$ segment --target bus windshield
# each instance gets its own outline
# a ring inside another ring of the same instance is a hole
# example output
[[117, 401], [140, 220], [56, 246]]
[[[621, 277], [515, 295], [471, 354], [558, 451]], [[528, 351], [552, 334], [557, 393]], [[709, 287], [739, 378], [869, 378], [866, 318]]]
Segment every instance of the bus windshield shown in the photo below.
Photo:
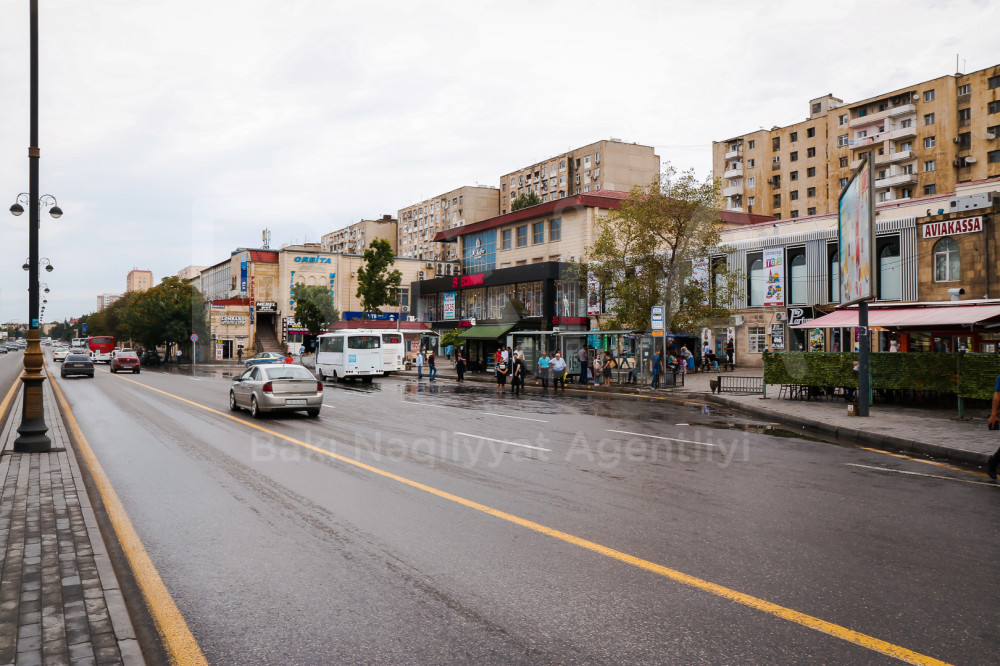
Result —
[[348, 339], [348, 349], [354, 349], [361, 350], [376, 349], [380, 348], [380, 338], [375, 335], [367, 335], [363, 336], [350, 336]]
[[382, 338], [384, 343], [389, 344], [402, 344], [402, 338], [400, 334], [393, 333], [391, 334], [383, 334]]

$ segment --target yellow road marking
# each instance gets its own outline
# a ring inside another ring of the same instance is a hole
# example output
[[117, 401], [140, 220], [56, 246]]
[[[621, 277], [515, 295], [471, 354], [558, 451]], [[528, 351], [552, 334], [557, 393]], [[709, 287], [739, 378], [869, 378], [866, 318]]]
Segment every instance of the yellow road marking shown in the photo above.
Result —
[[17, 390], [21, 387], [21, 376], [18, 376], [14, 381], [10, 389], [0, 405], [0, 419], [6, 414], [10, 404], [16, 394]]
[[125, 377], [118, 377], [123, 381], [131, 382], [139, 386], [250, 427], [317, 453], [446, 500], [627, 564], [783, 619], [911, 664], [944, 666], [948, 663], [934, 658], [821, 619], [681, 572], [569, 534], [384, 470], [346, 457], [220, 411]]
[[49, 372], [46, 364], [46, 370], [67, 425], [71, 431], [99, 491], [110, 519], [142, 593], [172, 665], [195, 666], [208, 664], [198, 644], [154, 566], [113, 487], [83, 434], [55, 378]]
[[978, 476], [987, 477], [988, 475], [984, 472], [980, 472], [961, 468], [935, 461], [927, 460], [908, 455], [885, 451], [867, 447], [860, 446], [856, 448], [868, 451], [899, 458], [905, 460], [909, 460], [939, 467]]

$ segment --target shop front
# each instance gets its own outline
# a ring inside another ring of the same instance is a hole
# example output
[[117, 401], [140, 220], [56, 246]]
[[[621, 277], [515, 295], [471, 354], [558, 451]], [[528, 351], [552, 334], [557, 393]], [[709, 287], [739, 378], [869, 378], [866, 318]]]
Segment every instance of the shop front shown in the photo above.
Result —
[[236, 358], [239, 348], [243, 346], [245, 356], [249, 347], [251, 337], [250, 310], [250, 303], [248, 299], [226, 299], [211, 302], [209, 307], [210, 345], [208, 349], [202, 348], [200, 354], [204, 355], [207, 351], [210, 360], [226, 360]]

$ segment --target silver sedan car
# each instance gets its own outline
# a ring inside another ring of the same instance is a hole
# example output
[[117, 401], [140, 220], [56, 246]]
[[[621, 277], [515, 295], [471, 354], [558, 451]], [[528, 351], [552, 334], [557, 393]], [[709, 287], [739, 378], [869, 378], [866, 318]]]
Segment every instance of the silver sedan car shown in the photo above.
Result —
[[318, 417], [323, 401], [323, 384], [307, 369], [298, 365], [284, 364], [278, 365], [255, 365], [235, 378], [230, 390], [230, 410], [237, 411], [242, 407], [248, 408], [255, 418], [259, 418], [263, 413], [279, 411], [304, 411], [311, 417]]

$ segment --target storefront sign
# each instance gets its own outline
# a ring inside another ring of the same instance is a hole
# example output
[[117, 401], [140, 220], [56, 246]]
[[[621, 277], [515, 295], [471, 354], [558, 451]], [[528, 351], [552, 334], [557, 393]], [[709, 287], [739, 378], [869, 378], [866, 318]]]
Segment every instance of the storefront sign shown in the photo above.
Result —
[[951, 235], [956, 235], [977, 232], [981, 232], [983, 229], [981, 216], [948, 221], [927, 223], [923, 225], [922, 236], [925, 239]]
[[804, 306], [802, 307], [787, 308], [787, 315], [788, 325], [793, 327], [804, 323], [810, 321], [815, 318], [813, 306]]
[[271, 313], [276, 312], [277, 302], [262, 301], [256, 302], [256, 311], [259, 313]]
[[784, 291], [783, 287], [784, 277], [783, 256], [784, 252], [783, 248], [771, 248], [763, 251], [763, 260], [765, 275], [765, 290], [763, 302], [763, 306], [784, 306]]
[[317, 263], [328, 264], [332, 263], [331, 259], [330, 257], [308, 256], [297, 256], [293, 258], [293, 262], [302, 263]]
[[221, 304], [212, 304], [212, 309], [225, 309], [226, 306]]
[[470, 275], [458, 277], [453, 277], [452, 284], [453, 288], [484, 285], [485, 274], [477, 274], [475, 275]]
[[226, 325], [245, 325], [247, 320], [246, 316], [221, 316], [221, 324]]
[[241, 264], [241, 285], [240, 289], [241, 293], [246, 293], [247, 289], [247, 285], [248, 263], [244, 260]]
[[783, 350], [785, 346], [784, 339], [785, 333], [783, 324], [771, 324], [771, 350]]
[[445, 320], [452, 320], [455, 318], [456, 296], [456, 292], [445, 292], [443, 295], [443, 316]]
[[481, 238], [476, 238], [474, 247], [471, 251], [471, 255], [473, 259], [482, 259], [486, 254], [486, 249], [483, 245]]
[[223, 355], [224, 345], [220, 343], [216, 343], [215, 356], [216, 360], [223, 360]]
[[342, 318], [345, 320], [355, 320], [364, 319], [388, 321], [396, 321], [398, 314], [396, 313], [381, 313], [377, 314], [369, 313], [365, 313], [361, 311], [346, 311], [342, 313]]

